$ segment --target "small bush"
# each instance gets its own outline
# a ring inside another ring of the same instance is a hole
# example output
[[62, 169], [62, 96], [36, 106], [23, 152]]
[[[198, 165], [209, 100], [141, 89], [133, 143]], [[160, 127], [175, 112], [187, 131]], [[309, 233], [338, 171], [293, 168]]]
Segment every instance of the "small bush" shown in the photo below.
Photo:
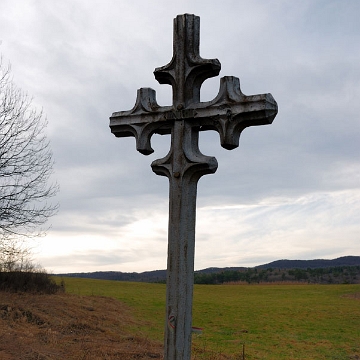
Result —
[[57, 285], [55, 281], [44, 271], [14, 271], [10, 272], [0, 272], [0, 291], [19, 292], [41, 293], [44, 294], [53, 294], [59, 292], [63, 292], [64, 288], [63, 284]]

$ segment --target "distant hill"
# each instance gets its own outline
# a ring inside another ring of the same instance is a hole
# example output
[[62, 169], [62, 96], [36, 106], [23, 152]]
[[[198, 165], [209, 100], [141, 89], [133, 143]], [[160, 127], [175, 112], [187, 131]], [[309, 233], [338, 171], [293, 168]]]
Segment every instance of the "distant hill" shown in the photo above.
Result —
[[[279, 260], [266, 264], [257, 266], [253, 268], [239, 267], [228, 267], [222, 268], [212, 267], [201, 270], [195, 271], [195, 280], [200, 279], [207, 279], [208, 275], [224, 273], [226, 274], [235, 273], [242, 273], [246, 272], [250, 273], [265, 269], [320, 269], [342, 267], [356, 267], [360, 266], [360, 256], [346, 256], [330, 260], [321, 259], [309, 260]], [[140, 273], [134, 272], [129, 273], [116, 271], [98, 271], [98, 272], [57, 274], [58, 276], [87, 278], [109, 280], [143, 282], [166, 282], [166, 270], [155, 270]], [[266, 282], [266, 278], [260, 280]], [[288, 279], [283, 277], [283, 280]]]
[[305, 269], [309, 268], [313, 269], [318, 268], [323, 268], [343, 266], [360, 266], [360, 256], [345, 256], [334, 259], [330, 260], [323, 259], [307, 260], [278, 260], [267, 264], [256, 266], [256, 268], [263, 269], [271, 268], [284, 269]]
[[148, 271], [140, 273], [132, 272], [131, 273], [115, 271], [104, 271], [81, 273], [56, 274], [57, 276], [72, 277], [86, 278], [108, 280], [124, 281], [143, 282], [162, 282], [166, 281], [166, 270], [157, 270], [153, 271]]

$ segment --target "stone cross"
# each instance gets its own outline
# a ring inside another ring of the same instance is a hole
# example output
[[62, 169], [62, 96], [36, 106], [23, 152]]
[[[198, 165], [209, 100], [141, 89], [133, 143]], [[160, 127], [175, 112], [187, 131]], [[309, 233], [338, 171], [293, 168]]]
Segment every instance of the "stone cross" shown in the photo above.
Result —
[[221, 66], [217, 59], [201, 59], [199, 52], [200, 17], [191, 14], [177, 15], [174, 21], [173, 56], [169, 64], [155, 69], [154, 74], [157, 81], [161, 84], [168, 84], [172, 86], [173, 102], [171, 106], [161, 106], [157, 104], [155, 91], [150, 88], [142, 88], [138, 90], [135, 106], [130, 111], [114, 112], [110, 118], [111, 132], [117, 137], [135, 136], [137, 150], [145, 156], [153, 152], [150, 141], [153, 134], [171, 134], [171, 147], [169, 152], [164, 158], [153, 161], [151, 167], [156, 174], [168, 177], [170, 190], [169, 211], [167, 278], [165, 339], [164, 360], [186, 360], [191, 358], [192, 309], [194, 260], [197, 181], [204, 175], [214, 173], [217, 168], [217, 159], [203, 155], [198, 148], [199, 131], [214, 130], [219, 133], [221, 146], [229, 150], [236, 148], [239, 144], [239, 138], [242, 130], [249, 126], [271, 124], [277, 113], [277, 104], [271, 94], [266, 94], [247, 96], [241, 92], [238, 78], [230, 76], [221, 78], [219, 93], [211, 102], [200, 102], [200, 88], [204, 81], [219, 74]]

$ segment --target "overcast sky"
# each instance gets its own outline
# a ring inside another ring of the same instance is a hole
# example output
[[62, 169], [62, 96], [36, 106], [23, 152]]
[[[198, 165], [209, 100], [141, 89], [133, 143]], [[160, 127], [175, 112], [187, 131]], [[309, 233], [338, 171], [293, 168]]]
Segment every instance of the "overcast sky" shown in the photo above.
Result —
[[60, 205], [60, 212], [51, 219], [52, 227], [45, 238], [37, 240], [34, 259], [53, 273], [114, 270], [138, 272], [166, 268], [168, 205], [168, 180], [152, 173], [150, 162], [166, 155], [170, 145], [170, 136], [153, 136], [154, 153], [146, 157], [136, 151], [134, 138], [115, 138], [109, 130], [109, 117], [113, 112], [132, 109], [138, 88], [147, 87], [155, 88], [159, 105], [172, 105], [171, 86], [158, 84], [153, 75], [154, 68], [168, 64], [172, 56], [173, 19], [177, 14], [190, 13], [200, 16], [200, 55], [204, 58], [218, 58], [222, 66], [221, 75], [205, 82], [201, 91], [201, 101], [211, 101], [218, 93], [220, 76], [237, 76], [244, 94], [272, 93], [280, 109], [272, 125], [246, 128], [241, 136], [239, 148], [229, 151], [221, 148], [217, 132], [200, 133], [200, 149], [206, 155], [216, 157], [220, 166], [215, 174], [202, 177], [198, 186], [195, 268], [235, 266], [253, 266], [280, 259], [329, 259], [347, 255], [360, 255], [360, 2], [356, 0], [262, 1], [103, 0], [56, 1], [42, 0], [2, 0], [0, 16], [0, 51], [5, 61], [11, 63], [14, 82], [32, 97], [34, 106], [43, 109], [49, 123], [47, 128], [54, 155], [54, 178], [61, 188], [56, 200]]

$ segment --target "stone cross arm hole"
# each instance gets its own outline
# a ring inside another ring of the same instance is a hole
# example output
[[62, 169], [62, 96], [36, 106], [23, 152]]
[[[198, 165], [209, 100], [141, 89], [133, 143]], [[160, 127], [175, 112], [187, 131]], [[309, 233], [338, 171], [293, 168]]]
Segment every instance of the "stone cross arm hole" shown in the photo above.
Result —
[[164, 359], [169, 360], [191, 359], [191, 334], [194, 258], [196, 202], [197, 183], [201, 176], [215, 172], [217, 168], [216, 158], [201, 154], [198, 144], [200, 131], [214, 130], [219, 133], [221, 146], [229, 150], [238, 147], [240, 134], [248, 126], [271, 124], [277, 113], [277, 104], [271, 94], [264, 94], [247, 96], [241, 92], [239, 79], [231, 76], [221, 77], [218, 95], [212, 100], [207, 102], [200, 102], [200, 88], [204, 81], [219, 74], [221, 66], [217, 59], [201, 59], [199, 52], [200, 17], [194, 15], [186, 14], [177, 16], [174, 20], [174, 33], [173, 56], [169, 64], [155, 69], [154, 74], [157, 81], [161, 84], [168, 84], [172, 86], [172, 106], [161, 106], [157, 103], [155, 90], [148, 88], [138, 89], [135, 105], [131, 110], [114, 112], [110, 118], [111, 132], [118, 137], [134, 136], [136, 140], [136, 149], [144, 155], [152, 154], [151, 139], [153, 134], [171, 134], [171, 146], [169, 152], [164, 158], [153, 161], [151, 165], [155, 173], [169, 178], [169, 220], [165, 341]]

